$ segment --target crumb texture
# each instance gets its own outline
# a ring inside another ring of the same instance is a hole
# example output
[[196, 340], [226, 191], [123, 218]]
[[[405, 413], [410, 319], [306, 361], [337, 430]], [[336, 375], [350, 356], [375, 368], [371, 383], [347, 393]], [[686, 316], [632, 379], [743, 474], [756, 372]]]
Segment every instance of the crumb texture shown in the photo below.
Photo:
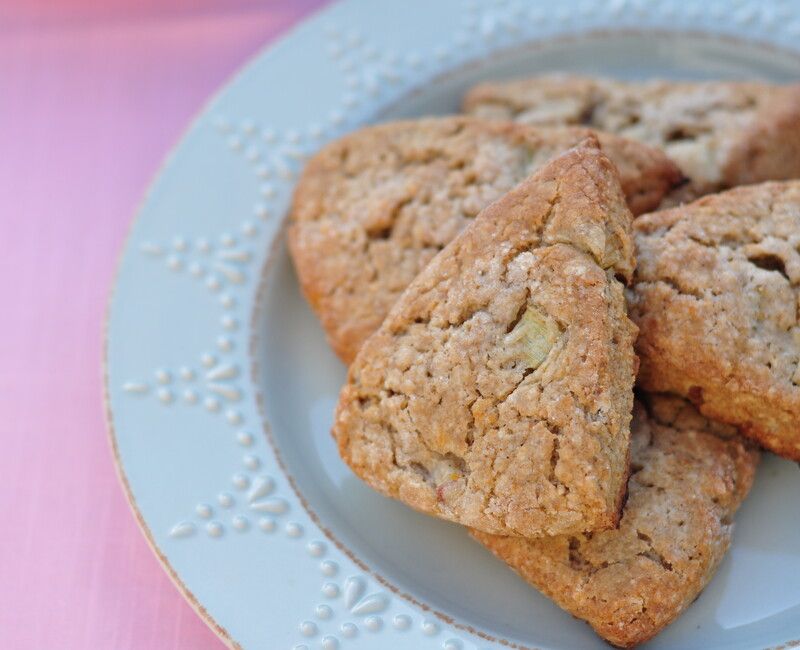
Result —
[[759, 455], [731, 430], [711, 424], [682, 399], [647, 395], [648, 409], [637, 403], [634, 412], [631, 443], [631, 472], [627, 500], [618, 529], [588, 534], [567, 535], [535, 540], [496, 536], [474, 531], [472, 535], [524, 578], [567, 611], [589, 623], [608, 643], [627, 648], [648, 640], [676, 618], [695, 599], [710, 580], [731, 542], [733, 515], [751, 487]]
[[343, 458], [363, 480], [378, 490], [427, 513], [494, 533], [528, 536], [609, 528], [617, 523], [627, 472], [629, 430], [635, 358], [633, 352], [634, 327], [626, 316], [623, 287], [616, 277], [629, 278], [634, 266], [630, 229], [631, 219], [612, 164], [598, 149], [595, 141], [589, 140], [553, 161], [488, 208], [417, 277], [355, 359], [340, 398], [333, 432]]
[[647, 215], [637, 220], [634, 227], [639, 263], [629, 301], [631, 317], [641, 328], [636, 350], [641, 358], [640, 384], [648, 390], [673, 392], [690, 398], [705, 415], [737, 426], [775, 453], [800, 461], [800, 368], [800, 325], [798, 321], [800, 281], [800, 180], [741, 187], [688, 205]]
[[[363, 129], [327, 146], [309, 162], [297, 187], [290, 220], [289, 244], [303, 291], [322, 323], [332, 346], [345, 363], [350, 363], [367, 337], [375, 331], [406, 286], [482, 209], [507, 192], [548, 160], [582, 141], [590, 132], [582, 128], [543, 129], [463, 117], [450, 117], [387, 124]], [[601, 147], [616, 166], [628, 202], [635, 214], [654, 209], [668, 190], [681, 179], [680, 171], [659, 151], [613, 135], [600, 134]]]
[[546, 76], [507, 82], [480, 84], [467, 93], [464, 102], [465, 111], [479, 117], [518, 121], [534, 125], [583, 125], [621, 135], [663, 149], [692, 182], [669, 199], [672, 204], [733, 186], [769, 180], [783, 180], [800, 176], [800, 85], [781, 85], [747, 82], [675, 82], [665, 81], [627, 82], [576, 76]]

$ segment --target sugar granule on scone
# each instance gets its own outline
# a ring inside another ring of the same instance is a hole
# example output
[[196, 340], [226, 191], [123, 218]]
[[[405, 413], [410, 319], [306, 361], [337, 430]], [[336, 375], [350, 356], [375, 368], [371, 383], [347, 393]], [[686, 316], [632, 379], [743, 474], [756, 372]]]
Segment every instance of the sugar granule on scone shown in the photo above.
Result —
[[464, 110], [473, 115], [538, 125], [584, 125], [625, 136], [663, 149], [680, 167], [691, 183], [676, 194], [678, 198], [691, 198], [743, 184], [800, 177], [800, 84], [782, 85], [757, 82], [697, 81], [690, 82], [662, 81], [631, 82], [569, 75], [552, 75], [511, 81], [483, 83], [470, 90], [464, 100]]
[[730, 544], [733, 530], [733, 516], [752, 485], [759, 453], [735, 434], [735, 429], [708, 421], [683, 399], [647, 395], [649, 415], [639, 403], [635, 406], [631, 437], [631, 474], [626, 505], [618, 529], [591, 534], [562, 536], [533, 540], [495, 536], [473, 530], [471, 534], [525, 579], [571, 614], [587, 621], [604, 640], [621, 647], [630, 647], [652, 638], [681, 614], [709, 583]]
[[688, 205], [647, 215], [637, 220], [633, 228], [640, 262], [629, 295], [630, 316], [641, 327], [636, 349], [642, 361], [639, 383], [647, 390], [672, 392], [690, 398], [704, 415], [735, 425], [773, 452], [800, 461], [800, 324], [798, 320], [800, 289], [800, 180], [743, 187], [709, 196]]
[[[321, 321], [332, 346], [344, 363], [350, 363], [367, 337], [375, 331], [403, 290], [434, 256], [458, 234], [487, 205], [511, 189], [549, 159], [578, 144], [590, 132], [581, 128], [544, 129], [459, 117], [448, 117], [386, 124], [359, 130], [327, 146], [309, 162], [296, 188], [289, 226], [289, 245], [303, 292]], [[668, 190], [681, 180], [681, 172], [658, 150], [612, 135], [598, 134], [603, 150], [617, 167], [629, 205], [636, 214], [654, 209]]]
[[626, 316], [623, 287], [617, 277], [630, 278], [635, 263], [630, 232], [631, 218], [613, 166], [592, 138], [549, 163], [485, 210], [412, 282], [352, 364], [338, 404], [333, 432], [343, 459], [370, 486], [423, 512], [493, 533], [528, 537], [611, 528], [617, 523], [628, 470], [629, 427], [636, 360], [633, 351], [635, 328]]

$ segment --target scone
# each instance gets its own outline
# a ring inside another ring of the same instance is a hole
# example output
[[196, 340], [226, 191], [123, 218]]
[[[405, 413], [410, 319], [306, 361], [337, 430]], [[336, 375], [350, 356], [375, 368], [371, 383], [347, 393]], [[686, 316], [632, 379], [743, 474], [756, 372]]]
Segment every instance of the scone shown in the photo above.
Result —
[[706, 416], [736, 425], [773, 452], [800, 461], [800, 324], [798, 320], [800, 289], [800, 181], [787, 181], [738, 188], [701, 199], [692, 204], [640, 217], [634, 224], [639, 264], [629, 298], [631, 318], [641, 327], [636, 349], [641, 359], [640, 385], [648, 390], [673, 392], [690, 398]]
[[651, 396], [647, 411], [638, 403], [634, 410], [631, 443], [631, 475], [628, 486], [628, 497], [618, 529], [583, 535], [568, 535], [536, 540], [495, 536], [473, 530], [473, 536], [519, 573], [522, 577], [573, 615], [587, 621], [599, 635], [616, 646], [630, 647], [651, 638], [672, 621], [698, 596], [712, 577], [731, 542], [733, 516], [752, 484], [759, 454], [723, 426], [707, 421], [682, 399]]
[[342, 457], [368, 485], [419, 510], [492, 533], [530, 537], [604, 529], [617, 525], [628, 469], [629, 432], [635, 364], [633, 346], [635, 328], [627, 317], [622, 284], [615, 278], [629, 278], [635, 265], [630, 231], [631, 218], [613, 166], [592, 138], [552, 161], [486, 209], [429, 264], [402, 295], [376, 333], [366, 343], [351, 366], [339, 399], [333, 431]]
[[695, 198], [703, 194], [743, 184], [800, 177], [800, 84], [784, 85], [750, 82], [674, 82], [668, 81], [624, 82], [606, 79], [559, 75], [484, 84], [474, 87], [464, 98], [464, 110], [473, 115], [538, 125], [584, 125], [625, 136], [663, 149], [680, 167], [691, 182], [677, 196]]
[[[547, 160], [580, 142], [589, 132], [584, 129], [565, 128], [550, 130], [457, 117], [451, 117], [386, 124], [358, 131], [326, 147], [310, 161], [296, 189], [289, 231], [289, 243], [302, 289], [322, 323], [332, 347], [345, 363], [350, 363], [367, 337], [377, 328], [406, 286], [483, 208], [516, 185]], [[615, 136], [599, 134], [601, 146], [617, 167], [628, 202], [635, 214], [654, 209], [667, 191], [681, 179], [680, 172], [661, 152]]]

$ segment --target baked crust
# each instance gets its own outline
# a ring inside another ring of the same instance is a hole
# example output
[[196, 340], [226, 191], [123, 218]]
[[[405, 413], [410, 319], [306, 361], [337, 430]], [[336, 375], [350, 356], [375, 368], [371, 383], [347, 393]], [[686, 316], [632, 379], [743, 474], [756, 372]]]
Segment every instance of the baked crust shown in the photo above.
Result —
[[333, 432], [343, 459], [368, 485], [421, 511], [493, 533], [530, 537], [609, 528], [617, 524], [628, 468], [628, 444], [635, 360], [633, 351], [634, 327], [627, 317], [622, 284], [615, 277], [629, 278], [635, 265], [630, 230], [631, 216], [619, 187], [615, 169], [592, 138], [554, 160], [487, 208], [426, 267], [401, 296], [377, 332], [369, 338], [352, 365], [338, 404]]
[[682, 399], [648, 395], [649, 415], [641, 404], [635, 405], [631, 439], [632, 473], [628, 486], [628, 497], [618, 529], [587, 535], [562, 536], [532, 540], [496, 536], [472, 530], [472, 535], [525, 579], [567, 611], [589, 623], [608, 643], [627, 648], [650, 639], [679, 615], [707, 585], [728, 548], [733, 530], [732, 517], [752, 485], [759, 454], [735, 434], [735, 430], [709, 422]]
[[800, 181], [784, 181], [737, 188], [678, 208], [658, 212], [638, 218], [633, 228], [640, 262], [629, 295], [630, 316], [641, 327], [636, 349], [642, 361], [638, 383], [647, 390], [673, 392], [690, 398], [706, 416], [733, 424], [773, 452], [800, 461], [800, 324], [798, 318], [800, 287]]
[[464, 110], [472, 115], [539, 125], [580, 124], [614, 133], [661, 148], [677, 163], [692, 182], [667, 200], [672, 205], [709, 193], [744, 184], [800, 177], [800, 84], [782, 85], [764, 83], [711, 81], [697, 82], [650, 81], [646, 82], [624, 82], [607, 79], [564, 75], [479, 84], [468, 92], [463, 103]]
[[[542, 129], [461, 117], [450, 117], [388, 124], [363, 129], [327, 146], [309, 162], [295, 191], [288, 241], [304, 293], [323, 324], [331, 346], [345, 363], [350, 363], [367, 337], [376, 329], [401, 293], [426, 264], [489, 203], [503, 195], [546, 161], [580, 142], [590, 132], [581, 128]], [[667, 191], [681, 179], [680, 171], [659, 151], [616, 136], [599, 134], [602, 147], [618, 168], [624, 192], [635, 214], [655, 208]]]

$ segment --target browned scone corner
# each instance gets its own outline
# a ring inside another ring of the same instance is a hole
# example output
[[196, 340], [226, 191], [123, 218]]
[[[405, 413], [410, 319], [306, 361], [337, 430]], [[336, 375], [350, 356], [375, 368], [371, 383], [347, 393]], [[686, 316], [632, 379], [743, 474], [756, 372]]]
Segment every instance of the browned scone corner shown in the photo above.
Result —
[[638, 384], [648, 390], [676, 393], [690, 398], [705, 416], [735, 425], [774, 453], [800, 461], [800, 325], [798, 318], [800, 287], [800, 180], [740, 187], [678, 208], [649, 214], [635, 221], [634, 231], [639, 261], [633, 286], [628, 291], [630, 316], [641, 328], [636, 345], [641, 362]]
[[[540, 129], [511, 123], [493, 122], [460, 116], [391, 123], [362, 129], [328, 145], [308, 163], [295, 192], [289, 227], [290, 249], [304, 294], [321, 321], [333, 349], [349, 365], [367, 337], [375, 331], [403, 290], [437, 253], [453, 239], [484, 207], [504, 194], [554, 156], [581, 142], [591, 131], [581, 128]], [[665, 194], [681, 180], [680, 170], [659, 150], [614, 135], [598, 134], [604, 152], [616, 165], [629, 206], [636, 214], [655, 209]]]
[[525, 579], [567, 611], [589, 623], [608, 643], [628, 648], [648, 640], [677, 618], [708, 584], [730, 544], [733, 526], [732, 518], [752, 485], [759, 453], [731, 428], [708, 421], [681, 398], [654, 395], [645, 397], [649, 405], [635, 405], [631, 443], [631, 475], [628, 487], [628, 497], [618, 529], [589, 534], [527, 540], [472, 531], [472, 535]]
[[635, 360], [633, 349], [635, 328], [627, 318], [623, 288], [617, 277], [630, 278], [635, 264], [630, 233], [631, 219], [613, 166], [592, 138], [557, 158], [486, 209], [425, 268], [401, 296], [377, 332], [368, 340], [351, 366], [338, 404], [333, 431], [342, 457], [368, 485], [423, 512], [493, 533], [531, 537], [611, 528], [617, 524], [628, 470], [629, 428]]
[[661, 148], [679, 165], [691, 182], [668, 200], [670, 204], [739, 185], [800, 177], [800, 84], [783, 85], [755, 82], [702, 81], [692, 82], [657, 81], [634, 82], [566, 75], [551, 75], [511, 81], [483, 83], [471, 89], [464, 98], [464, 111], [480, 117], [515, 121], [535, 125], [582, 125], [614, 133]]

